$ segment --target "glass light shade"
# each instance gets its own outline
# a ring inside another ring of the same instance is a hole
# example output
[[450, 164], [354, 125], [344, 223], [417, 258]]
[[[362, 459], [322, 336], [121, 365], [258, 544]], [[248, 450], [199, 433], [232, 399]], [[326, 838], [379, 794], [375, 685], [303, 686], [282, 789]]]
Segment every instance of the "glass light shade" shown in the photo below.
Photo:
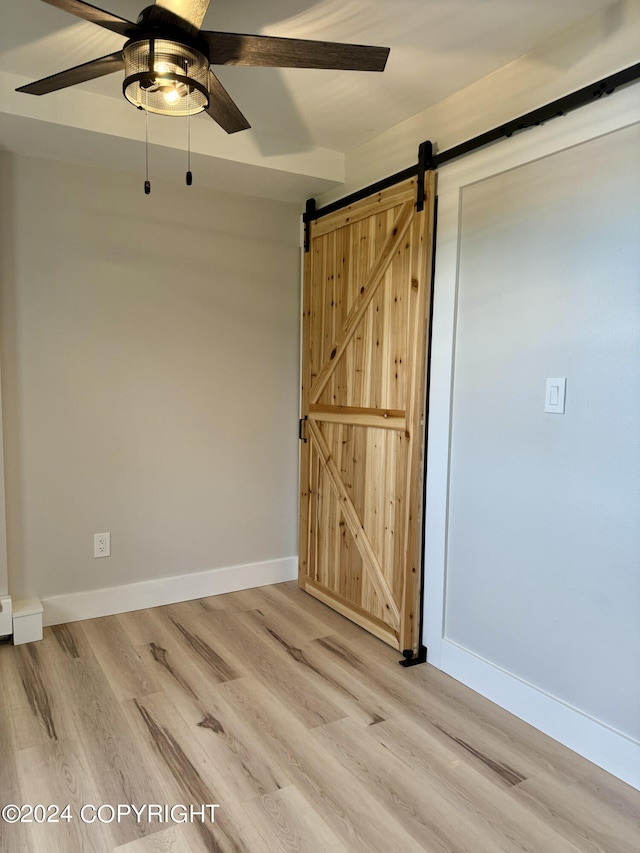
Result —
[[136, 107], [163, 115], [183, 116], [197, 114], [209, 106], [208, 82], [209, 76], [209, 63], [206, 57], [196, 49], [180, 43], [165, 39], [149, 38], [128, 43], [123, 50], [125, 66], [124, 95]]

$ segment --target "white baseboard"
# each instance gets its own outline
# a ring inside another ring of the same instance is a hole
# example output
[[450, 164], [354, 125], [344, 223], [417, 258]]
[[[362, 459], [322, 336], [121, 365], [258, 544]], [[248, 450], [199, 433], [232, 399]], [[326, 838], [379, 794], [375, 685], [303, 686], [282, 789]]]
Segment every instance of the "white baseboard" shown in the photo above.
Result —
[[53, 625], [159, 606], [297, 579], [297, 557], [279, 559], [145, 581], [119, 586], [42, 598], [45, 626]]
[[536, 728], [640, 791], [640, 744], [597, 720], [455, 644], [448, 641], [442, 640], [440, 668], [454, 678]]

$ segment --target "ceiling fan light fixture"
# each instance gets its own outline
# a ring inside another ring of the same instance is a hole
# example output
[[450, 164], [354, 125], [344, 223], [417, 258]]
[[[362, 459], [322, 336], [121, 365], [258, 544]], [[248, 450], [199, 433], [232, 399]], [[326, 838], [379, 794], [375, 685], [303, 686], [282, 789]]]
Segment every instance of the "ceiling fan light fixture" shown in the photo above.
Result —
[[179, 116], [193, 115], [203, 111], [209, 106], [209, 62], [207, 57], [195, 48], [172, 40], [151, 37], [130, 41], [124, 47], [125, 79], [123, 85], [123, 94], [134, 106], [157, 114]]

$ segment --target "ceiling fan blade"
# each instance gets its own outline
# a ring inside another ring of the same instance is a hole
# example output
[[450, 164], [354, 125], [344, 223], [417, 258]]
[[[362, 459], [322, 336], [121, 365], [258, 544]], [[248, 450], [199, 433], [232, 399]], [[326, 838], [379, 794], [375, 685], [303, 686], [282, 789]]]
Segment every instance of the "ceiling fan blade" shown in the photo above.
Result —
[[156, 5], [161, 7], [169, 11], [174, 15], [189, 23], [198, 29], [202, 26], [203, 21], [210, 4], [210, 0], [156, 0]]
[[213, 72], [209, 70], [209, 82], [210, 104], [206, 111], [228, 134], [251, 128], [250, 125], [237, 106]]
[[140, 28], [136, 24], [79, 0], [42, 0], [47, 3], [82, 19], [90, 22], [129, 38], [140, 32]]
[[209, 31], [202, 31], [201, 35], [208, 43], [211, 63], [219, 65], [237, 65], [310, 68], [366, 71], [383, 71], [389, 54], [390, 48], [337, 43]]
[[19, 88], [15, 91], [36, 95], [41, 95], [65, 88], [121, 70], [124, 66], [122, 51], [100, 58], [91, 61], [29, 84]]

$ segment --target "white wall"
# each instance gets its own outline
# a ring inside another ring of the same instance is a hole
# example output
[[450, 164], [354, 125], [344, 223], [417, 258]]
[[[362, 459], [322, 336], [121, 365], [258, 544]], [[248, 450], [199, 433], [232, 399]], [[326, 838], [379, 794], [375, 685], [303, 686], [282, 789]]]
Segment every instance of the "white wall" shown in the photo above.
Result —
[[[640, 88], [632, 87], [532, 134], [514, 138], [442, 169], [438, 180], [440, 208], [436, 269], [428, 459], [425, 578], [425, 639], [431, 662], [635, 786], [640, 786], [640, 691], [636, 674], [640, 669], [640, 358], [640, 218], [637, 201], [640, 184]], [[566, 415], [544, 413], [545, 378], [567, 376]]]
[[[2, 407], [0, 402], [0, 596], [7, 596], [8, 592], [8, 569], [7, 558], [6, 535], [5, 492], [4, 489], [4, 459], [3, 446], [2, 423]], [[0, 364], [0, 400], [1, 402], [1, 366]], [[0, 254], [2, 249], [0, 242]]]
[[[6, 530], [5, 484], [4, 469], [4, 447], [2, 417], [2, 356], [0, 347], [0, 597], [5, 596], [5, 603], [0, 602], [0, 633], [11, 632], [11, 616], [8, 609], [8, 572]], [[8, 225], [9, 221], [9, 212], [7, 203], [2, 203], [0, 207], [0, 280], [12, 274], [11, 260], [12, 254], [10, 246]], [[6, 160], [0, 148], [0, 198], [5, 199], [10, 198], [10, 178], [6, 165]]]
[[[151, 197], [143, 194], [141, 177], [14, 156], [3, 155], [1, 354], [10, 594], [15, 598], [35, 595], [47, 597], [294, 557], [296, 549], [298, 346], [299, 312], [299, 210], [293, 205], [154, 180]], [[93, 533], [110, 531], [112, 557], [93, 559]]]
[[[640, 125], [636, 125], [462, 188], [450, 474], [445, 637], [640, 743], [640, 679], [628, 675], [640, 672], [640, 239]], [[545, 377], [567, 377], [566, 415], [544, 413]]]

